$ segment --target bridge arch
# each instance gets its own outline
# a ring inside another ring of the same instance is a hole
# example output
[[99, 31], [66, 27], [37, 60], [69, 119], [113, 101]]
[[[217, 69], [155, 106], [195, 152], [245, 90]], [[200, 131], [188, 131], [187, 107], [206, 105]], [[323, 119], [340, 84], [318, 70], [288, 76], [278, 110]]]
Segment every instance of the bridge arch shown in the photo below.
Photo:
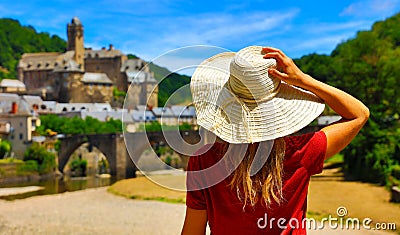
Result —
[[[109, 163], [111, 175], [117, 176], [117, 179], [135, 177], [136, 175], [136, 167], [133, 163], [138, 161], [144, 151], [149, 148], [152, 148], [156, 145], [162, 142], [167, 143], [167, 139], [171, 140], [172, 139], [176, 140], [175, 144], [181, 145], [178, 149], [184, 149], [185, 141], [188, 146], [195, 144], [199, 144], [202, 140], [198, 131], [191, 130], [189, 131], [184, 131], [146, 132], [127, 133], [99, 134], [88, 134], [67, 136], [63, 138], [60, 138], [61, 142], [59, 153], [59, 170], [62, 172], [70, 157], [75, 150], [84, 143], [88, 143], [89, 145], [98, 148], [105, 156]], [[185, 167], [187, 164], [188, 156], [195, 152], [193, 151], [188, 154], [177, 152]], [[176, 138], [178, 134], [182, 138]]]
[[107, 159], [109, 163], [110, 169], [110, 174], [118, 178], [122, 178], [133, 177], [135, 174], [135, 168], [127, 153], [122, 133], [114, 133], [112, 134], [93, 134], [77, 135], [67, 136], [61, 139], [61, 144], [59, 152], [59, 170], [62, 172], [73, 152], [84, 143], [88, 143], [90, 147], [95, 147], [104, 154]]

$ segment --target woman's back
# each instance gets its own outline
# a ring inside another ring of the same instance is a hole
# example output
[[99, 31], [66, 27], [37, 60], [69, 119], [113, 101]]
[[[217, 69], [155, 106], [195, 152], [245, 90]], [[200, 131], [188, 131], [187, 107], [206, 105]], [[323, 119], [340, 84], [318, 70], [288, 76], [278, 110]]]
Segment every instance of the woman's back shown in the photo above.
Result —
[[[208, 219], [212, 234], [216, 235], [221, 234], [267, 234], [303, 234], [306, 228], [303, 223], [307, 206], [307, 193], [310, 176], [321, 172], [322, 170], [326, 147], [326, 135], [322, 132], [318, 132], [297, 136], [285, 137], [286, 146], [285, 157], [283, 163], [283, 199], [279, 205], [275, 202], [266, 207], [261, 199], [253, 206], [248, 204], [244, 209], [243, 202], [238, 196], [237, 191], [230, 186], [232, 175], [221, 182], [211, 187], [193, 191], [188, 191], [186, 204], [190, 208], [197, 210], [207, 210]], [[209, 168], [221, 160], [225, 156], [220, 152], [224, 145], [220, 143], [215, 143], [207, 152], [190, 158], [188, 168], [188, 176], [187, 180], [188, 188], [192, 188], [208, 177], [200, 174], [190, 174], [194, 172]]]

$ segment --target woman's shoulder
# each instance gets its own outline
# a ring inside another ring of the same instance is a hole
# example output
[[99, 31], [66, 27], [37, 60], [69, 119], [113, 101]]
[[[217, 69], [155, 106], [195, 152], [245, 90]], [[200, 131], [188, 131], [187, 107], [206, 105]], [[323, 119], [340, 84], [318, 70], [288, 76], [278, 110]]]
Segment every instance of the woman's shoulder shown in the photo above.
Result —
[[325, 142], [326, 138], [325, 133], [322, 131], [318, 131], [316, 132], [312, 132], [299, 135], [293, 135], [284, 137], [286, 145], [286, 149], [289, 150], [293, 148], [298, 149], [307, 146], [311, 144], [313, 145]]

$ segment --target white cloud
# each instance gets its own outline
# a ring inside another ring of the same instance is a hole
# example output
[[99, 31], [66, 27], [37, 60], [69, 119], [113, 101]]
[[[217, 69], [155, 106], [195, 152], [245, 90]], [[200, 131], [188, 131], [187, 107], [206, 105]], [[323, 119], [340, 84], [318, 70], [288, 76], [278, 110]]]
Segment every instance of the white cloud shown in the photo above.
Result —
[[334, 48], [338, 44], [350, 38], [350, 35], [346, 34], [337, 34], [333, 35], [329, 35], [315, 38], [307, 38], [304, 40], [296, 42], [298, 43], [293, 44], [292, 50], [295, 51], [299, 50], [300, 51], [308, 51], [312, 52], [329, 54]]
[[16, 3], [14, 3], [13, 8], [7, 7], [0, 5], [0, 17], [11, 17], [20, 16], [26, 13], [24, 12], [23, 8], [23, 5]]
[[319, 23], [315, 23], [311, 25], [306, 25], [306, 27], [302, 27], [303, 29], [310, 33], [317, 34], [323, 34], [337, 32], [350, 31], [354, 32], [354, 30], [366, 28], [371, 26], [369, 21], [365, 21], [361, 20], [359, 21], [352, 21], [339, 23], [333, 22], [335, 23], [325, 23], [323, 22]]
[[336, 22], [330, 23], [325, 22], [311, 25], [302, 25], [298, 27], [296, 33], [304, 35], [301, 37], [294, 37], [287, 40], [286, 44], [292, 51], [297, 56], [303, 56], [305, 51], [312, 52], [328, 54], [340, 43], [354, 37], [357, 31], [369, 29], [371, 27], [371, 23], [367, 21], [351, 21], [340, 23]]
[[233, 14], [222, 14], [218, 13], [201, 15], [196, 16], [193, 18], [184, 18], [180, 20], [183, 24], [179, 28], [183, 29], [179, 33], [170, 35], [166, 34], [165, 42], [176, 43], [178, 38], [183, 39], [188, 43], [193, 44], [198, 44], [211, 43], [217, 45], [225, 46], [232, 42], [248, 42], [257, 37], [274, 29], [280, 30], [278, 27], [285, 24], [290, 24], [290, 20], [296, 16], [298, 12], [297, 9], [283, 13], [277, 12], [257, 12], [250, 14], [243, 14], [239, 15]]
[[353, 3], [347, 7], [342, 11], [340, 15], [343, 16], [369, 17], [373, 16], [382, 17], [386, 17], [395, 13], [395, 9], [399, 7], [400, 5], [400, 1], [398, 0], [363, 0], [365, 1], [360, 1]]
[[[285, 29], [282, 25], [291, 25], [291, 20], [295, 18], [299, 12], [296, 8], [292, 10], [283, 12], [259, 12], [235, 14], [223, 13], [212, 13], [182, 16], [171, 18], [162, 18], [156, 19], [140, 28], [131, 28], [128, 32], [134, 34], [138, 32], [142, 32], [147, 40], [143, 41], [137, 40], [131, 36], [132, 40], [125, 41], [122, 50], [135, 51], [140, 57], [144, 54], [152, 55], [153, 58], [166, 51], [184, 46], [199, 45], [214, 45], [228, 48], [234, 50], [258, 41], [262, 38], [268, 37], [267, 35], [273, 35], [277, 33], [283, 34]], [[157, 47], [152, 47], [152, 45], [157, 45]]]
[[153, 64], [161, 65], [167, 67], [170, 71], [189, 75], [193, 73], [195, 68], [203, 61], [208, 58], [219, 53], [225, 52], [229, 52], [230, 50], [224, 48], [212, 46], [202, 45], [196, 45], [194, 46], [184, 47], [169, 51], [152, 60]]

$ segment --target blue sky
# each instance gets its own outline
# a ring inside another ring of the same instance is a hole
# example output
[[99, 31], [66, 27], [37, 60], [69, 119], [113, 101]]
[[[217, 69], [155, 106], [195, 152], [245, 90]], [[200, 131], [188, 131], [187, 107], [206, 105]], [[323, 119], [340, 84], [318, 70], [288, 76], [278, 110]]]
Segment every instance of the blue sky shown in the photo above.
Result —
[[[271, 1], [253, 0], [247, 1], [225, 0], [221, 1], [211, 0], [196, 1], [184, 0], [92, 0], [85, 1], [79, 0], [32, 0], [28, 1], [16, 0], [2, 0], [0, 4], [0, 17], [14, 18], [20, 21], [22, 25], [30, 25], [40, 32], [48, 32], [66, 39], [66, 25], [75, 16], [79, 17], [84, 26], [84, 34], [85, 46], [96, 49], [113, 44], [115, 48], [125, 53], [131, 53], [149, 61], [169, 51], [183, 47], [197, 45], [211, 45], [235, 51], [246, 46], [253, 45], [272, 46], [280, 48], [293, 58], [297, 58], [310, 53], [322, 53], [329, 54], [335, 47], [339, 43], [355, 36], [356, 32], [360, 30], [368, 30], [375, 21], [382, 20], [395, 14], [400, 11], [400, 0], [347, 0], [337, 1], [315, 0], [307, 1], [291, 0]], [[159, 58], [158, 62], [174, 71], [178, 60]], [[185, 55], [187, 60], [203, 60], [205, 55], [193, 53], [180, 53]]]

